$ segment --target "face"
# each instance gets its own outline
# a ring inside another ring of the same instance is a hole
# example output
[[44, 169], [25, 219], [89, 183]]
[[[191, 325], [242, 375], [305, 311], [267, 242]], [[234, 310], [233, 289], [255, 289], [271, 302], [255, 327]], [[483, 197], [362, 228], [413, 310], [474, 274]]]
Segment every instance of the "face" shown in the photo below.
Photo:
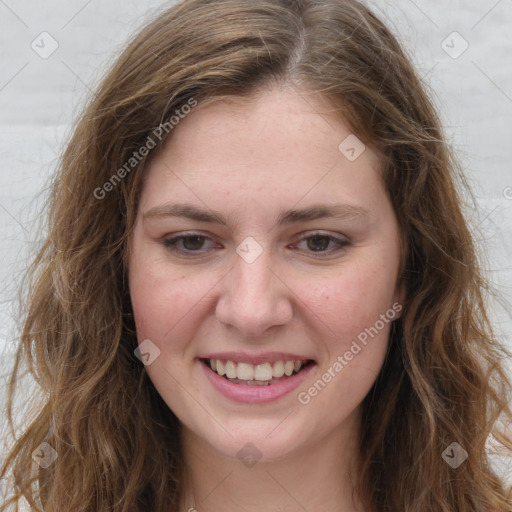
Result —
[[170, 139], [147, 168], [137, 219], [129, 247], [129, 283], [139, 342], [149, 354], [146, 369], [155, 388], [180, 420], [184, 431], [217, 452], [233, 457], [250, 441], [266, 460], [285, 456], [342, 435], [360, 413], [360, 404], [375, 380], [385, 358], [391, 321], [399, 317], [401, 294], [397, 285], [400, 256], [399, 232], [394, 212], [384, 188], [377, 156], [368, 147], [362, 151], [347, 124], [320, 113], [326, 106], [319, 99], [276, 88], [257, 93], [250, 101], [221, 101], [197, 108], [179, 122]]

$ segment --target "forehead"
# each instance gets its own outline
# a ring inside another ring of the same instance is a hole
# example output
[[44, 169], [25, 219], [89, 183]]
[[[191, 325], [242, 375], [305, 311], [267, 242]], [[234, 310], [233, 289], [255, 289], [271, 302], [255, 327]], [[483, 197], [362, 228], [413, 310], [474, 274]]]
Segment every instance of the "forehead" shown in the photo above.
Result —
[[[366, 194], [369, 202], [383, 192], [380, 174], [380, 160], [370, 148], [363, 145], [331, 105], [320, 97], [286, 88], [268, 88], [250, 96], [227, 98], [197, 107], [180, 121], [162, 149], [149, 164], [143, 194], [143, 201], [153, 203], [185, 196], [208, 204], [213, 202], [219, 205], [219, 198], [228, 199], [231, 204], [238, 202], [241, 207], [248, 197], [255, 201], [262, 201], [266, 208], [271, 203], [295, 203], [307, 196], [313, 201], [350, 200]], [[354, 146], [356, 159], [346, 157], [347, 144]]]

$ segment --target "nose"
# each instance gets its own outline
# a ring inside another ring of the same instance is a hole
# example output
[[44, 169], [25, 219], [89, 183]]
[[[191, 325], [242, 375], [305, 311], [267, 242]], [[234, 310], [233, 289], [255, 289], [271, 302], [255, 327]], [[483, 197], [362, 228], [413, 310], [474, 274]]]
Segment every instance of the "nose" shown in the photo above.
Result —
[[255, 262], [248, 263], [236, 254], [234, 266], [223, 281], [220, 295], [215, 310], [216, 318], [223, 324], [237, 329], [239, 333], [246, 337], [259, 337], [272, 327], [286, 325], [291, 319], [293, 314], [292, 293], [283, 281], [269, 266], [270, 262], [263, 253]]

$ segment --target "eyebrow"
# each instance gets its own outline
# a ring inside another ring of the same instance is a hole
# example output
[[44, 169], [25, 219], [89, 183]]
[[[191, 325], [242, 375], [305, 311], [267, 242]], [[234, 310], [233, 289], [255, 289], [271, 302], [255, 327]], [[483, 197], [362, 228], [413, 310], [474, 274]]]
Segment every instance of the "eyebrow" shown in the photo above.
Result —
[[[344, 204], [327, 205], [322, 204], [300, 209], [291, 209], [281, 212], [277, 218], [276, 223], [279, 226], [290, 224], [297, 222], [304, 222], [316, 220], [323, 218], [347, 219], [368, 217], [370, 213], [368, 210], [360, 206]], [[165, 204], [153, 207], [143, 214], [144, 220], [153, 218], [166, 217], [171, 217], [184, 218], [200, 222], [221, 224], [227, 226], [236, 218], [225, 218], [217, 211], [187, 204], [177, 203], [172, 204]]]

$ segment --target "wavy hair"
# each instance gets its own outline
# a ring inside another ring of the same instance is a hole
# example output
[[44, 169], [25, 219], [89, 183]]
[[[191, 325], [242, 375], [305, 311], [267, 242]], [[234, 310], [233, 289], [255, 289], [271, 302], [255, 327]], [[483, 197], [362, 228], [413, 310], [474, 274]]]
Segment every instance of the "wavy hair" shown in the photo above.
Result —
[[[182, 458], [178, 419], [159, 396], [134, 352], [137, 342], [126, 277], [126, 245], [134, 224], [145, 166], [166, 140], [164, 136], [150, 152], [138, 152], [153, 132], [186, 104], [196, 100], [200, 105], [231, 96], [249, 95], [270, 84], [285, 84], [326, 98], [334, 113], [343, 118], [362, 141], [383, 156], [383, 177], [399, 223], [403, 245], [401, 276], [407, 293], [402, 317], [393, 324], [387, 357], [374, 385], [364, 400], [357, 487], [368, 510], [379, 512], [511, 512], [512, 491], [491, 465], [488, 443], [512, 455], [510, 381], [505, 369], [506, 348], [493, 333], [486, 311], [488, 288], [463, 210], [460, 166], [446, 142], [432, 101], [407, 56], [391, 32], [367, 7], [355, 0], [185, 0], [155, 17], [140, 31], [114, 63], [77, 122], [54, 177], [46, 211], [46, 238], [31, 267], [20, 340], [9, 388], [9, 416], [14, 436], [13, 407], [24, 363], [45, 395], [32, 419], [14, 441], [3, 467], [3, 475], [11, 475], [13, 493], [0, 511], [26, 500], [32, 510], [87, 512], [152, 512], [177, 511], [183, 486]], [[454, 441], [466, 450], [469, 457], [456, 471], [442, 459], [442, 452]], [[48, 468], [37, 467], [31, 455], [45, 441], [59, 456]]]

